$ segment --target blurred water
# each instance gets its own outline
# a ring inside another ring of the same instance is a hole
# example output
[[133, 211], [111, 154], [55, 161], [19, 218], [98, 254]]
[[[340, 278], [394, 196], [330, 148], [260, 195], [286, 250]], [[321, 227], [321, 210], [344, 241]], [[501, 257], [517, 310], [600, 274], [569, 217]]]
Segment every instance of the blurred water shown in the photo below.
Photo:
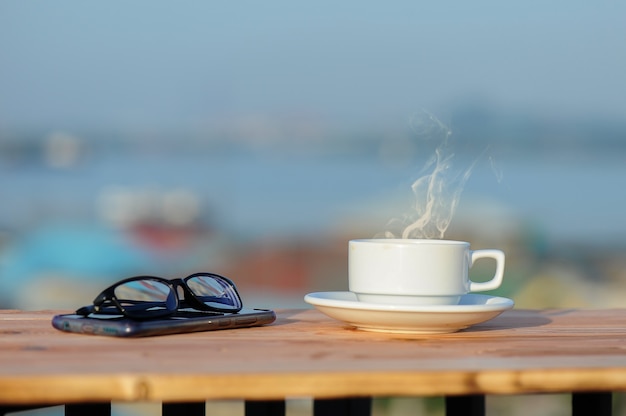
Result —
[[[355, 217], [371, 218], [383, 227], [388, 215], [402, 215], [409, 208], [411, 183], [419, 174], [421, 166], [410, 164], [396, 166], [383, 163], [375, 157], [334, 157], [240, 152], [215, 156], [204, 154], [169, 155], [165, 154], [106, 154], [91, 158], [84, 163], [69, 170], [54, 169], [35, 163], [4, 168], [0, 180], [0, 197], [3, 202], [0, 212], [0, 225], [5, 229], [15, 229], [41, 220], [66, 219], [97, 221], [99, 201], [105, 191], [118, 186], [132, 191], [185, 189], [197, 195], [206, 221], [233, 237], [254, 239], [274, 235], [305, 235], [327, 230]], [[473, 200], [501, 206], [521, 221], [530, 221], [542, 229], [550, 239], [583, 242], [593, 244], [626, 237], [626, 223], [623, 219], [624, 195], [621, 189], [626, 180], [626, 165], [621, 156], [608, 154], [604, 158], [559, 161], [544, 157], [511, 157], [499, 160], [499, 179], [485, 162], [475, 168], [462, 195], [457, 215], [466, 218], [468, 214], [481, 219], [480, 212], [464, 212]]]

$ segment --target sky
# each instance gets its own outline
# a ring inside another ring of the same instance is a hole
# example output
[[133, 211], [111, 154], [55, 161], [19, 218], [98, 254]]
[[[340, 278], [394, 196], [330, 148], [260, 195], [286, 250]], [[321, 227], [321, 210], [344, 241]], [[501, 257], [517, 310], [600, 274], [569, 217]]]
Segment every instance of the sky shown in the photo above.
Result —
[[460, 102], [483, 102], [495, 107], [556, 117], [626, 119], [626, 2], [612, 1], [427, 1], [336, 1], [295, 2], [283, 0], [229, 2], [138, 0], [121, 1], [45, 0], [0, 0], [0, 129], [20, 128], [70, 129], [76, 127], [115, 128], [201, 128], [219, 120], [236, 120], [248, 117], [301, 117], [348, 125], [366, 126], [370, 123], [403, 123], [412, 112], [425, 108], [443, 115]]

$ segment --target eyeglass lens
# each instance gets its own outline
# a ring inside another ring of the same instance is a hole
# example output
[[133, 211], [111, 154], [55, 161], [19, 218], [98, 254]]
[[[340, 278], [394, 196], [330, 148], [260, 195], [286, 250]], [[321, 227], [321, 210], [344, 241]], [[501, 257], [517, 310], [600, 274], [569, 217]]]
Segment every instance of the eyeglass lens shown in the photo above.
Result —
[[208, 306], [222, 308], [230, 306], [235, 310], [241, 307], [238, 295], [230, 285], [220, 279], [207, 275], [198, 275], [189, 278], [185, 281], [187, 286], [196, 298]]
[[171, 287], [164, 283], [154, 280], [144, 279], [126, 282], [117, 286], [114, 291], [115, 296], [123, 307], [130, 309], [140, 309], [146, 311], [155, 310], [175, 310], [177, 302], [176, 296]]

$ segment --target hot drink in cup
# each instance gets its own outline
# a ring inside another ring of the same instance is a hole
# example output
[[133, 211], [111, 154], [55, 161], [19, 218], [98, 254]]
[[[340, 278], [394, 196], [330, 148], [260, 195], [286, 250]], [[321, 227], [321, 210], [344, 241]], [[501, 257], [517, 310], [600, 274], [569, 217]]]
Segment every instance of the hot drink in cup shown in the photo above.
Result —
[[[497, 288], [502, 284], [505, 261], [505, 256], [502, 251], [494, 249], [471, 250], [468, 242], [448, 240], [410, 239], [363, 239], [349, 241], [349, 290], [355, 293], [361, 302], [407, 305], [446, 305], [457, 304], [462, 296], [472, 292], [489, 291]], [[493, 278], [484, 282], [474, 282], [469, 279], [469, 270], [476, 261], [485, 257], [496, 261], [496, 268]]]

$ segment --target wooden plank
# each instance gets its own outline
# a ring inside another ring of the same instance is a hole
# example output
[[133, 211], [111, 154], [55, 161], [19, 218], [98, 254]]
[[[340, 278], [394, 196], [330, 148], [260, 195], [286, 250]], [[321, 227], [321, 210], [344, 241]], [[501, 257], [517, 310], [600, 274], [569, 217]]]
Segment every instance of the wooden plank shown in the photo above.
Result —
[[368, 396], [428, 396], [482, 394], [510, 394], [544, 392], [626, 391], [626, 309], [607, 310], [511, 310], [490, 321], [461, 332], [442, 335], [381, 334], [354, 330], [313, 310], [279, 310], [276, 324], [264, 327], [137, 339], [120, 339], [62, 333], [52, 328], [49, 322], [54, 312], [32, 312], [0, 311], [0, 404], [106, 402], [111, 400], [134, 401], [194, 402], [216, 399], [278, 400], [287, 397], [334, 398]]

